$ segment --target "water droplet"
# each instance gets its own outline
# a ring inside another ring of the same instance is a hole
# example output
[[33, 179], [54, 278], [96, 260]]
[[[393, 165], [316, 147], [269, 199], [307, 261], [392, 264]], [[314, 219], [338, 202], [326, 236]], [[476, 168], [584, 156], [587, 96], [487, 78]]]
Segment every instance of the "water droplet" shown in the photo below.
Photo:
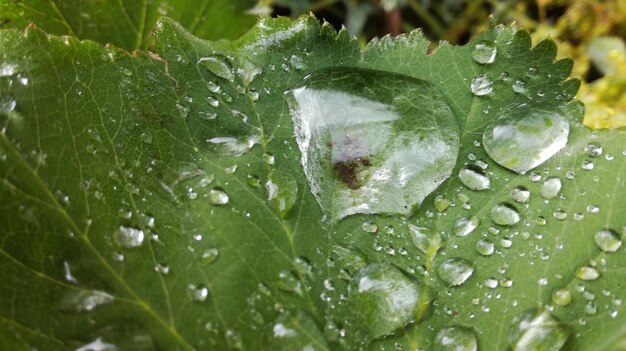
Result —
[[541, 196], [546, 199], [551, 199], [556, 197], [561, 189], [562, 185], [560, 178], [556, 177], [550, 177], [545, 180], [540, 190]]
[[579, 279], [589, 281], [598, 279], [600, 276], [600, 274], [596, 268], [589, 266], [581, 266], [583, 267], [579, 267], [576, 271], [576, 275]]
[[302, 283], [292, 272], [288, 271], [281, 271], [279, 274], [277, 284], [278, 288], [284, 291], [291, 292], [301, 296], [303, 296], [304, 292], [303, 288]]
[[156, 272], [164, 275], [168, 274], [170, 270], [169, 266], [165, 264], [159, 264], [156, 264], [154, 268]]
[[[207, 96], [207, 101], [209, 105], [213, 107], [217, 107], [219, 106], [219, 102], [218, 100], [214, 98], [209, 96], [208, 98]], [[211, 118], [209, 119], [213, 119], [215, 118]]]
[[275, 210], [281, 218], [285, 218], [295, 203], [296, 199], [297, 199], [298, 189], [296, 181], [289, 175], [281, 171], [273, 171], [270, 176], [270, 180], [266, 182], [265, 187], [268, 194], [268, 201], [273, 204]]
[[332, 251], [334, 255], [338, 256], [346, 267], [347, 268], [355, 272], [359, 270], [365, 266], [367, 262], [364, 254], [357, 249], [351, 246], [333, 245], [332, 247]]
[[416, 248], [420, 250], [425, 253], [430, 250], [431, 247], [439, 247], [439, 240], [437, 236], [433, 235], [430, 229], [409, 224], [408, 226], [411, 239]]
[[614, 231], [610, 229], [604, 229], [599, 231], [595, 234], [594, 239], [596, 244], [602, 251], [609, 252], [615, 252], [620, 249], [622, 245], [622, 241], [620, 235]]
[[117, 245], [123, 248], [132, 248], [140, 246], [143, 243], [145, 236], [143, 231], [132, 227], [127, 227], [122, 225], [113, 235], [113, 239]]
[[489, 94], [493, 89], [493, 81], [485, 75], [483, 74], [474, 78], [471, 82], [470, 87], [473, 94], [477, 96], [483, 96]]
[[477, 340], [475, 333], [471, 328], [456, 326], [448, 327], [441, 330], [436, 334], [433, 347], [433, 351], [478, 351]]
[[587, 155], [594, 158], [599, 156], [603, 154], [603, 149], [601, 145], [597, 143], [593, 142], [591, 142], [585, 146], [584, 150]]
[[466, 236], [473, 232], [480, 223], [479, 219], [475, 216], [471, 216], [470, 218], [464, 217], [459, 218], [455, 223], [454, 230], [454, 234], [457, 236]]
[[224, 205], [228, 204], [230, 199], [229, 198], [228, 194], [226, 193], [222, 190], [218, 188], [215, 188], [208, 191], [208, 199], [210, 204], [215, 205]]
[[89, 343], [83, 345], [75, 349], [75, 351], [117, 351], [119, 350], [117, 346], [111, 343], [105, 342], [100, 338], [98, 338], [93, 341]]
[[552, 292], [551, 297], [552, 302], [557, 305], [561, 306], [565, 306], [572, 302], [572, 295], [570, 291], [566, 289], [557, 289]]
[[16, 101], [12, 96], [8, 95], [0, 95], [0, 113], [8, 113], [14, 111], [17, 105]]
[[151, 144], [152, 142], [152, 135], [150, 131], [144, 131], [140, 136], [141, 141], [147, 144]]
[[362, 223], [361, 228], [366, 232], [371, 233], [375, 233], [378, 231], [378, 227], [375, 223], [370, 221], [367, 221]]
[[593, 214], [598, 214], [600, 212], [600, 208], [598, 206], [590, 204], [591, 205], [588, 205], [586, 209], [588, 213]]
[[448, 198], [443, 195], [439, 195], [435, 197], [434, 202], [434, 208], [439, 212], [444, 212], [451, 204], [451, 202]]
[[553, 213], [553, 217], [558, 220], [563, 220], [567, 219], [568, 215], [563, 209], [557, 208]]
[[594, 168], [594, 162], [588, 159], [582, 162], [582, 169], [587, 170], [593, 170]]
[[526, 92], [527, 84], [527, 82], [523, 80], [517, 80], [512, 84], [512, 88], [515, 93], [517, 93], [522, 94]]
[[201, 302], [205, 301], [208, 298], [209, 292], [208, 288], [201, 284], [195, 285], [197, 284], [190, 284], [187, 288], [187, 292], [192, 301]]
[[523, 312], [514, 319], [509, 336], [509, 341], [512, 346], [513, 350], [526, 351], [534, 350], [551, 351], [559, 351], [565, 343], [568, 337], [568, 333], [549, 312], [532, 309]]
[[530, 191], [526, 187], [522, 186], [516, 186], [511, 192], [511, 198], [515, 201], [519, 203], [527, 203], [529, 199], [530, 195]]
[[483, 136], [483, 144], [489, 156], [497, 163], [518, 173], [523, 174], [543, 163], [554, 155], [566, 145], [569, 133], [569, 124], [564, 115], [559, 112], [529, 107], [518, 106], [510, 109], [499, 117], [487, 127]]
[[472, 190], [485, 190], [490, 188], [490, 180], [488, 176], [484, 174], [483, 170], [477, 167], [469, 165], [464, 167], [460, 170], [458, 175], [461, 182], [467, 187]]
[[207, 140], [207, 143], [209, 143], [210, 150], [221, 156], [229, 156], [238, 157], [249, 151], [254, 145], [259, 143], [260, 139], [260, 135], [253, 135], [246, 138], [239, 139], [232, 137], [215, 137]]
[[503, 202], [494, 206], [491, 210], [491, 218], [494, 223], [500, 225], [506, 226], [510, 226], [515, 224], [519, 222], [521, 218], [519, 211], [510, 203]]
[[197, 64], [202, 66], [218, 77], [225, 79], [231, 82], [234, 81], [234, 75], [230, 65], [226, 62], [224, 58], [216, 56], [210, 56], [206, 57], [203, 57], [198, 60]]
[[482, 40], [475, 44], [472, 53], [472, 57], [477, 63], [482, 64], [489, 64], [494, 62], [496, 57], [497, 49], [495, 42], [487, 40]]
[[219, 250], [216, 248], [209, 248], [203, 252], [201, 256], [200, 263], [203, 265], [207, 265], [211, 264], [217, 260], [219, 256]]
[[492, 242], [487, 239], [481, 239], [477, 242], [476, 247], [476, 249], [479, 254], [485, 256], [489, 256], [493, 254], [495, 250], [495, 246]]
[[5, 62], [3, 62], [0, 66], [0, 77], [8, 77], [12, 76], [18, 72], [19, 68], [17, 64], [13, 64]]
[[446, 284], [452, 286], [458, 286], [463, 284], [470, 278], [474, 271], [474, 267], [471, 262], [463, 258], [450, 258], [441, 262], [437, 270], [438, 275], [441, 280]]
[[297, 143], [301, 151], [301, 161], [312, 192], [323, 210], [331, 219], [336, 220], [352, 214], [394, 213], [407, 214], [449, 176], [456, 162], [459, 141], [458, 123], [443, 98], [429, 83], [400, 75], [368, 70], [349, 68], [332, 68], [318, 71], [308, 76], [288, 95], [290, 110], [294, 125]]
[[386, 263], [373, 263], [362, 268], [354, 278], [351, 285], [351, 305], [361, 313], [355, 314], [357, 323], [368, 333], [371, 338], [378, 338], [390, 334], [414, 320], [419, 301], [420, 285], [415, 281], [410, 279], [394, 266]]
[[79, 291], [74, 291], [63, 297], [60, 303], [60, 308], [65, 311], [84, 312], [89, 312], [100, 306], [113, 302], [115, 297], [105, 292], [97, 290], [77, 290]]

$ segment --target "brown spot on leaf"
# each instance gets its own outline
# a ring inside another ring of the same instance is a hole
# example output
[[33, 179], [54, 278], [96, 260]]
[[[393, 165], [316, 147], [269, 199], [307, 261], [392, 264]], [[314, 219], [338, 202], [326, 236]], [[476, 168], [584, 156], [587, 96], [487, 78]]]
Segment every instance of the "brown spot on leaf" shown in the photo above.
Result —
[[347, 186], [351, 189], [355, 190], [359, 189], [362, 185], [358, 177], [358, 173], [360, 169], [364, 166], [370, 166], [371, 164], [370, 160], [366, 158], [359, 158], [357, 159], [339, 162], [333, 164], [333, 170], [336, 176]]

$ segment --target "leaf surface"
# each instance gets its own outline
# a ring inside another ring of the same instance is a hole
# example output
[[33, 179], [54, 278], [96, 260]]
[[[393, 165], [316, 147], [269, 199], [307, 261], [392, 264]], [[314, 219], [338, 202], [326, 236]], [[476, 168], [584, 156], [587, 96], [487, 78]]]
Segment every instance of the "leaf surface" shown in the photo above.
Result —
[[[1, 111], [0, 160], [1, 233], [0, 344], [13, 349], [85, 349], [115, 345], [120, 349], [401, 349], [442, 349], [442, 339], [489, 351], [531, 345], [582, 350], [618, 348], [623, 336], [622, 277], [626, 258], [621, 243], [624, 227], [624, 130], [591, 131], [581, 126], [582, 108], [571, 100], [579, 86], [568, 78], [571, 61], [554, 61], [554, 44], [545, 41], [532, 49], [526, 32], [495, 26], [465, 47], [442, 46], [427, 56], [428, 43], [419, 32], [372, 42], [362, 51], [346, 31], [337, 32], [307, 16], [297, 20], [263, 19], [237, 42], [202, 42], [168, 19], [159, 22], [153, 51], [133, 55], [92, 42], [48, 36], [37, 29], [0, 32]], [[369, 209], [338, 216], [332, 206], [345, 203], [345, 193], [358, 199], [376, 186], [363, 186], [380, 172], [404, 194], [426, 188], [423, 198], [397, 199], [411, 209], [395, 210], [370, 204]], [[448, 138], [451, 151], [431, 162], [443, 168], [438, 179], [413, 170], [436, 149], [432, 141], [410, 152], [427, 154], [386, 164], [390, 152], [434, 136]], [[513, 157], [550, 155], [527, 171], [510, 159], [492, 161], [484, 147], [486, 131], [503, 138]], [[567, 146], [523, 149], [523, 141], [539, 138], [563, 123], [567, 124]], [[494, 61], [475, 59], [476, 43], [497, 47]], [[309, 106], [294, 98], [299, 87], [313, 91]], [[542, 334], [518, 321], [532, 321], [551, 332]], [[323, 119], [326, 125], [303, 128], [298, 123]], [[308, 155], [306, 130], [318, 149]], [[327, 193], [314, 197], [315, 182]], [[306, 76], [325, 78], [314, 84]]]

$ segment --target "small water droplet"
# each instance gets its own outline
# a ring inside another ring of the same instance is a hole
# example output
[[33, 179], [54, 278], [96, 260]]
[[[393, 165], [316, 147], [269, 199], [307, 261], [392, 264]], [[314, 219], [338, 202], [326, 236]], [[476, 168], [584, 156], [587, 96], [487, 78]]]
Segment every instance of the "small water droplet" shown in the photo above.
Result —
[[476, 336], [474, 330], [467, 327], [453, 326], [442, 329], [436, 334], [433, 347], [433, 351], [477, 351], [478, 349]]
[[489, 256], [493, 254], [495, 250], [495, 246], [494, 243], [487, 239], [480, 239], [476, 244], [476, 249], [479, 254], [485, 256]]
[[115, 297], [105, 292], [97, 290], [77, 290], [70, 293], [62, 298], [60, 304], [61, 310], [80, 312], [89, 312], [100, 306], [113, 302]]
[[147, 131], [142, 132], [140, 136], [141, 141], [147, 144], [151, 144], [152, 142], [152, 136], [151, 132], [147, 130]]
[[471, 262], [463, 258], [450, 258], [442, 261], [438, 267], [437, 272], [440, 279], [446, 284], [452, 286], [458, 286], [463, 284], [470, 278], [474, 271], [474, 267]]
[[582, 169], [587, 170], [593, 170], [594, 168], [594, 162], [588, 159], [582, 162]]
[[219, 256], [219, 250], [216, 248], [209, 248], [203, 252], [200, 259], [200, 263], [203, 265], [207, 265], [211, 264], [217, 260]]
[[561, 306], [565, 306], [572, 302], [572, 295], [570, 291], [566, 289], [557, 289], [552, 292], [551, 297], [552, 302], [557, 305]]
[[552, 177], [545, 179], [540, 190], [541, 196], [546, 199], [551, 199], [556, 197], [560, 191], [562, 186], [561, 179], [557, 177]]
[[482, 169], [471, 165], [463, 167], [460, 171], [458, 175], [461, 182], [467, 187], [472, 190], [485, 190], [490, 188], [490, 180], [488, 176], [484, 173]]
[[288, 271], [281, 271], [279, 274], [277, 284], [278, 288], [284, 291], [291, 292], [296, 294], [303, 297], [304, 292], [303, 288], [302, 283], [292, 272]]
[[367, 221], [362, 223], [361, 228], [366, 232], [371, 233], [375, 233], [378, 231], [378, 227], [375, 223], [370, 221]]
[[208, 298], [209, 292], [208, 288], [201, 284], [190, 284], [187, 288], [187, 292], [192, 301], [201, 302], [205, 301]]
[[503, 202], [494, 206], [491, 210], [491, 218], [494, 223], [500, 225], [506, 226], [510, 226], [516, 224], [520, 221], [521, 217], [519, 212], [516, 207], [509, 203]]
[[472, 53], [472, 57], [477, 63], [482, 64], [489, 64], [494, 62], [496, 57], [497, 52], [497, 48], [495, 42], [488, 40], [482, 40], [475, 44]]
[[143, 231], [135, 228], [125, 226], [121, 225], [118, 229], [113, 235], [113, 239], [117, 245], [123, 248], [132, 248], [141, 246], [144, 240], [145, 236]]
[[489, 94], [493, 89], [493, 82], [490, 78], [483, 74], [474, 78], [471, 82], [470, 87], [473, 94], [477, 96], [483, 96]]
[[218, 77], [225, 79], [231, 82], [234, 81], [234, 75], [230, 65], [226, 62], [224, 58], [216, 56], [210, 56], [206, 57], [203, 57], [198, 60], [197, 64], [202, 66]]
[[510, 194], [512, 199], [517, 202], [520, 203], [527, 203], [529, 200], [530, 195], [530, 191], [526, 187], [522, 186], [518, 186], [513, 189], [512, 190]]
[[102, 338], [96, 338], [94, 341], [90, 342], [79, 347], [74, 350], [75, 351], [119, 351], [118, 347], [114, 344], [103, 341]]
[[517, 93], [522, 94], [526, 92], [527, 84], [527, 82], [523, 80], [517, 80], [512, 84], [512, 88], [515, 93]]
[[477, 216], [472, 216], [468, 218], [466, 217], [462, 217], [458, 219], [455, 223], [454, 230], [454, 234], [457, 236], [466, 236], [473, 232], [480, 222]]
[[604, 229], [597, 232], [594, 237], [595, 244], [603, 251], [608, 252], [615, 252], [620, 249], [622, 245], [622, 241], [618, 233], [613, 230], [609, 229]]
[[591, 157], [598, 157], [603, 154], [603, 149], [601, 145], [595, 142], [591, 142], [585, 146], [584, 150], [587, 155]]
[[222, 190], [218, 188], [215, 188], [208, 191], [208, 199], [210, 204], [215, 205], [224, 205], [228, 204], [230, 199], [229, 198], [228, 194]]
[[581, 266], [583, 267], [579, 267], [576, 271], [576, 276], [580, 279], [588, 281], [595, 280], [599, 278], [600, 274], [596, 268], [589, 266]]
[[165, 275], [169, 273], [170, 269], [168, 265], [159, 263], [155, 265], [154, 270], [158, 273]]
[[3, 62], [0, 66], [0, 77], [8, 77], [12, 76], [18, 72], [19, 68], [17, 64], [7, 63], [8, 62]]

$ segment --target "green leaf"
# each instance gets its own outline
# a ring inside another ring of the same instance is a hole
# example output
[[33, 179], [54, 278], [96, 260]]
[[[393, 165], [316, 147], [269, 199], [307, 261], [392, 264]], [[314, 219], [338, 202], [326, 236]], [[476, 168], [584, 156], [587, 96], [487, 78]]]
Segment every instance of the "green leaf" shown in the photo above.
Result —
[[[48, 36], [37, 29], [0, 32], [0, 179], [0, 279], [0, 344], [8, 349], [166, 349], [451, 349], [501, 350], [530, 348], [588, 350], [620, 348], [624, 332], [623, 288], [625, 187], [623, 173], [626, 164], [624, 130], [591, 131], [581, 126], [582, 108], [572, 100], [579, 83], [567, 79], [572, 61], [554, 61], [555, 45], [545, 41], [531, 50], [527, 33], [495, 26], [464, 47], [442, 45], [429, 56], [421, 33], [377, 40], [362, 50], [346, 31], [337, 32], [309, 16], [297, 20], [264, 18], [237, 42], [201, 42], [168, 18], [158, 23], [153, 51], [133, 55], [88, 41]], [[382, 198], [393, 184], [398, 194], [368, 205], [369, 210], [339, 214], [347, 205], [345, 194], [356, 202]], [[385, 169], [386, 155], [417, 144], [415, 159], [401, 158]], [[553, 144], [543, 138], [565, 134], [567, 145]], [[449, 151], [438, 155], [435, 141], [444, 139]], [[419, 168], [431, 155], [438, 170]], [[378, 169], [390, 176], [368, 184]], [[410, 210], [390, 208], [393, 199]], [[336, 144], [344, 135], [356, 143]], [[544, 143], [527, 147], [528, 139]], [[381, 189], [367, 197], [367, 189]], [[323, 192], [314, 196], [316, 183]]]
[[213, 40], [226, 38], [231, 39], [237, 38], [254, 24], [255, 17], [245, 12], [254, 8], [255, 0], [235, 1], [222, 0], [214, 1], [205, 0], [201, 1], [159, 0], [127, 1], [114, 0], [95, 1], [66, 1], [22, 0], [17, 1], [1, 0], [0, 5], [0, 28], [11, 28], [22, 29], [32, 23], [51, 34], [74, 36], [83, 39], [90, 39], [105, 44], [109, 43], [127, 50], [146, 49], [151, 43], [151, 33], [158, 17], [166, 15], [178, 21], [189, 31], [199, 37]]

